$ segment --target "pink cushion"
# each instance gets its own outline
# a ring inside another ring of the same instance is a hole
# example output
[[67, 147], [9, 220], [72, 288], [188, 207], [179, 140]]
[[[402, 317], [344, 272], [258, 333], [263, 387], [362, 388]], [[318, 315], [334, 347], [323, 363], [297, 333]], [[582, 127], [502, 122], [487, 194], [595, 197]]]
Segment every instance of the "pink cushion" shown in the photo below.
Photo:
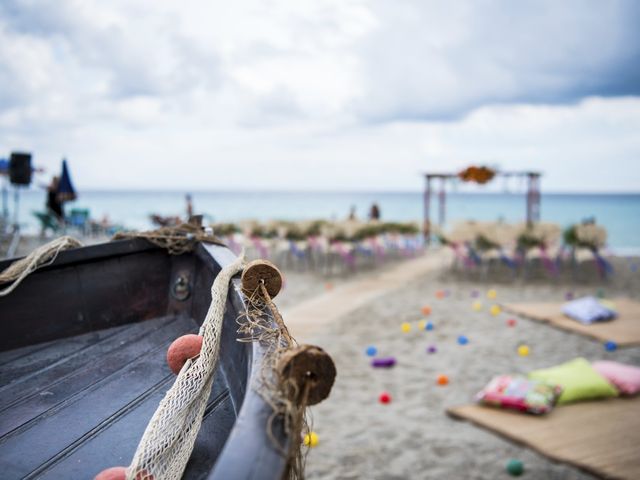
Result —
[[640, 367], [633, 366], [611, 361], [599, 361], [593, 363], [592, 367], [613, 384], [614, 384], [621, 393], [627, 395], [633, 395], [640, 392]]

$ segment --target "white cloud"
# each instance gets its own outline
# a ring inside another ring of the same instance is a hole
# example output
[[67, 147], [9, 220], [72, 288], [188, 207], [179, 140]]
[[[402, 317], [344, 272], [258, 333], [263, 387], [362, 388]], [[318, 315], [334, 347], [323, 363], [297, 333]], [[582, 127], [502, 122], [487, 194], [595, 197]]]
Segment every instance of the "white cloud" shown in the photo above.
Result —
[[[77, 183], [84, 188], [273, 188], [420, 189], [420, 172], [430, 168], [453, 169], [478, 161], [496, 162], [507, 168], [539, 168], [546, 171], [545, 188], [581, 190], [639, 190], [639, 146], [636, 133], [639, 129], [640, 53], [638, 26], [640, 8], [633, 2], [380, 2], [363, 0], [214, 2], [161, 0], [143, 3], [66, 0], [47, 6], [33, 0], [7, 1], [0, 6], [0, 146], [34, 151], [37, 162], [55, 169], [62, 155], [69, 155]], [[598, 174], [602, 162], [613, 167]]]

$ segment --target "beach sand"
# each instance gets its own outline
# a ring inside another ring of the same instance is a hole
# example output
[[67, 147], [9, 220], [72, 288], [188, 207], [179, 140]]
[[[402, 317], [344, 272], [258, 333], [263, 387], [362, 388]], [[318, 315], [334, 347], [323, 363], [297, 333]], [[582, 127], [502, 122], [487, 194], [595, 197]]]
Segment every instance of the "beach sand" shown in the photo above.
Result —
[[[616, 275], [605, 285], [596, 280], [589, 284], [576, 286], [546, 282], [490, 284], [460, 280], [447, 272], [430, 271], [402, 287], [379, 296], [301, 340], [323, 346], [332, 356], [339, 372], [330, 399], [310, 409], [313, 429], [319, 435], [319, 445], [309, 451], [306, 471], [308, 479], [342, 479], [471, 478], [484, 479], [509, 478], [504, 466], [509, 459], [516, 458], [524, 462], [527, 478], [585, 479], [594, 477], [573, 467], [557, 463], [468, 423], [451, 419], [445, 413], [445, 408], [472, 402], [475, 394], [495, 375], [505, 373], [526, 373], [533, 369], [551, 366], [581, 356], [590, 360], [609, 359], [640, 365], [640, 346], [607, 352], [600, 342], [525, 319], [518, 319], [515, 328], [506, 325], [509, 314], [491, 315], [488, 308], [496, 302], [535, 301], [564, 301], [564, 293], [593, 294], [601, 287], [609, 297], [624, 296], [637, 299], [640, 292], [640, 272], [631, 272], [628, 259], [616, 259]], [[287, 310], [295, 304], [294, 299], [301, 301], [324, 293], [323, 278], [309, 274], [291, 273], [281, 303]], [[392, 370], [371, 369], [364, 349], [375, 344], [380, 356], [395, 356], [398, 362]], [[434, 331], [418, 330], [418, 321], [425, 319], [419, 310], [426, 304], [432, 306], [432, 314], [426, 319], [434, 323]], [[471, 293], [475, 289], [481, 293], [482, 312], [473, 312]], [[392, 394], [392, 402], [385, 406], [377, 401], [382, 390]], [[518, 357], [517, 346], [527, 344], [532, 351], [529, 357]], [[449, 386], [437, 386], [436, 379], [439, 374], [446, 374], [450, 380]], [[436, 298], [435, 291], [450, 290], [450, 296], [441, 300]], [[498, 294], [495, 300], [486, 299], [486, 291], [494, 287]], [[411, 322], [412, 332], [402, 333], [401, 322]], [[459, 335], [468, 336], [469, 344], [462, 346], [456, 342]], [[437, 353], [429, 354], [425, 351], [430, 344], [437, 346]]]

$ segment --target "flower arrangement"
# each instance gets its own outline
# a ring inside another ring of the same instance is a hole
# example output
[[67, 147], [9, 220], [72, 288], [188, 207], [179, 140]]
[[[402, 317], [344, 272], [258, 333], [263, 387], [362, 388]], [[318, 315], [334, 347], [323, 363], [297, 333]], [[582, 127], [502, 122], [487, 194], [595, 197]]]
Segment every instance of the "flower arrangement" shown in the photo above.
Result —
[[496, 174], [496, 171], [488, 167], [484, 166], [477, 167], [475, 166], [471, 166], [458, 173], [458, 177], [465, 182], [474, 182], [480, 184], [485, 184], [492, 180]]
[[606, 230], [602, 227], [593, 223], [573, 224], [565, 230], [563, 235], [565, 244], [571, 247], [586, 248], [593, 250], [597, 250], [606, 244], [607, 234]]

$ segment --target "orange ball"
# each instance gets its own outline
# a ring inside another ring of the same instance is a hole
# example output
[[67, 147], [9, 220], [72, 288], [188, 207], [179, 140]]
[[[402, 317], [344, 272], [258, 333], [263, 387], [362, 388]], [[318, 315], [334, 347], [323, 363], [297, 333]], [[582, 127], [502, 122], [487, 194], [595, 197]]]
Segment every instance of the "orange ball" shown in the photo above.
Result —
[[421, 308], [422, 315], [429, 316], [432, 312], [432, 310], [430, 306], [428, 305], [426, 305]]
[[447, 385], [449, 382], [448, 376], [443, 374], [442, 374], [437, 377], [437, 384], [443, 386]]
[[446, 292], [442, 290], [437, 290], [435, 294], [436, 298], [440, 299], [444, 299], [446, 296]]
[[203, 341], [203, 337], [195, 334], [187, 334], [176, 339], [170, 346], [167, 352], [167, 363], [174, 374], [178, 374], [188, 359], [195, 357], [200, 353]]
[[126, 480], [126, 467], [122, 466], [114, 466], [116, 467], [111, 467], [104, 470], [95, 476], [94, 480]]

